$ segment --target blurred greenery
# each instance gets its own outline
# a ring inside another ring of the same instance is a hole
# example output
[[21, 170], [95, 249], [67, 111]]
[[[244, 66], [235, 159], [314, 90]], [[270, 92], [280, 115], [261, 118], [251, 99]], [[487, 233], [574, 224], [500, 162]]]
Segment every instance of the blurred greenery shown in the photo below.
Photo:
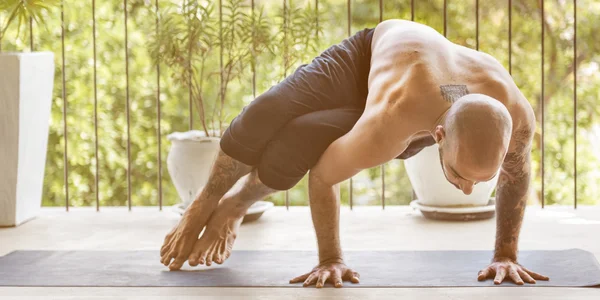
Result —
[[[205, 111], [215, 113], [221, 122], [206, 122], [207, 130], [223, 130], [252, 99], [291, 73], [300, 64], [308, 62], [326, 48], [348, 36], [348, 0], [290, 0], [271, 1], [256, 1], [253, 16], [250, 1], [223, 0], [223, 21], [233, 17], [231, 4], [239, 3], [244, 22], [261, 20], [265, 25], [259, 29], [239, 33], [251, 39], [236, 38], [233, 46], [219, 39], [218, 33], [207, 40], [206, 36], [196, 35], [198, 50], [203, 43], [211, 42], [212, 51], [192, 53], [203, 59], [207, 76], [198, 81], [203, 86], [201, 94], [194, 94], [177, 64], [160, 59], [160, 75], [152, 59], [153, 47], [156, 43], [156, 5], [158, 1], [161, 28], [184, 1], [127, 0], [127, 44], [123, 1], [95, 1], [96, 57], [94, 51], [92, 1], [64, 0], [64, 49], [61, 37], [61, 7], [40, 12], [44, 25], [34, 24], [32, 46], [28, 22], [9, 27], [1, 43], [2, 51], [45, 51], [55, 52], [56, 73], [43, 202], [46, 206], [65, 206], [64, 155], [66, 133], [69, 204], [73, 206], [96, 205], [96, 163], [98, 167], [98, 193], [100, 206], [126, 206], [128, 197], [127, 146], [129, 140], [131, 155], [131, 200], [133, 205], [159, 205], [158, 164], [162, 165], [163, 206], [178, 203], [178, 196], [166, 170], [166, 160], [170, 145], [165, 136], [172, 132], [192, 129], [205, 130], [197, 105], [197, 95], [202, 95]], [[578, 0], [577, 21], [577, 63], [574, 64], [573, 1], [545, 0], [544, 95], [542, 100], [541, 10], [539, 0], [514, 0], [512, 8], [511, 66], [513, 78], [535, 110], [538, 124], [533, 152], [534, 167], [530, 203], [541, 203], [541, 183], [542, 101], [545, 107], [544, 122], [544, 193], [545, 203], [572, 205], [574, 200], [574, 66], [577, 66], [577, 194], [579, 204], [597, 204], [596, 195], [600, 194], [600, 73], [600, 44], [594, 40], [599, 34], [600, 1]], [[491, 54], [509, 69], [508, 1], [479, 1], [479, 50]], [[456, 43], [473, 49], [477, 46], [474, 0], [447, 0], [447, 38]], [[413, 196], [402, 161], [396, 160], [385, 164], [385, 205], [407, 204]], [[381, 205], [382, 188], [381, 167], [362, 171], [353, 178], [353, 204], [358, 205]], [[351, 0], [351, 33], [378, 24], [380, 13], [378, 0]], [[415, 0], [415, 20], [444, 32], [443, 0]], [[221, 80], [219, 52], [221, 46], [239, 49], [254, 49], [235, 70], [236, 76], [225, 85]], [[411, 0], [397, 1], [383, 0], [383, 19], [401, 18], [411, 19]], [[291, 205], [307, 205], [307, 178], [288, 191]], [[212, 7], [210, 18], [218, 21], [219, 1], [196, 1], [203, 7]], [[279, 192], [268, 198], [279, 206], [285, 203], [285, 192]], [[95, 158], [95, 98], [97, 103], [98, 162]], [[349, 203], [348, 180], [342, 187], [342, 203]], [[157, 90], [160, 81], [160, 136], [158, 131]], [[4, 7], [0, 12], [0, 25], [7, 20], [10, 11]], [[256, 42], [266, 34], [271, 37], [269, 41]], [[176, 34], [172, 43], [186, 41]], [[194, 69], [201, 68], [197, 60], [192, 60]], [[130, 104], [129, 123], [127, 116], [127, 98]], [[67, 112], [65, 121], [63, 114], [64, 104]], [[66, 120], [67, 132], [62, 127]]]

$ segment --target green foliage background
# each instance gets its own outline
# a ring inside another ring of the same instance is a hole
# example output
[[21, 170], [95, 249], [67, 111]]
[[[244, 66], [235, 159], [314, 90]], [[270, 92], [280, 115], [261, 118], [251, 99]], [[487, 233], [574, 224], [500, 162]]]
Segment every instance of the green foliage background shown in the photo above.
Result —
[[[96, 0], [96, 81], [94, 75], [92, 1], [64, 0], [64, 41], [65, 67], [62, 68], [61, 7], [44, 12], [44, 26], [33, 25], [33, 46], [35, 51], [51, 51], [55, 53], [56, 73], [43, 202], [45, 206], [64, 206], [65, 202], [63, 106], [67, 105], [67, 151], [69, 204], [73, 206], [96, 205], [96, 164], [98, 164], [99, 202], [101, 206], [126, 206], [129, 192], [133, 205], [159, 205], [158, 164], [162, 164], [163, 206], [178, 203], [178, 197], [167, 172], [166, 161], [170, 145], [165, 136], [171, 132], [202, 128], [195, 110], [190, 111], [189, 90], [164, 64], [160, 66], [161, 135], [157, 136], [157, 68], [152, 63], [148, 46], [156, 27], [155, 10], [156, 0], [127, 0], [127, 20], [128, 42], [125, 46], [124, 1]], [[600, 44], [594, 39], [599, 36], [600, 2], [592, 0], [578, 0], [577, 22], [577, 186], [574, 185], [573, 1], [545, 0], [545, 92], [541, 100], [541, 26], [540, 0], [514, 0], [512, 14], [512, 76], [537, 113], [538, 126], [533, 152], [534, 170], [530, 203], [539, 203], [541, 198], [541, 101], [545, 103], [545, 203], [572, 205], [576, 187], [580, 204], [596, 204], [600, 189], [600, 76]], [[347, 37], [348, 9], [346, 0], [318, 0], [319, 23], [309, 43], [290, 33], [305, 27], [296, 20], [308, 4], [313, 10], [317, 1], [287, 0], [288, 35], [283, 35], [283, 1], [256, 1], [256, 12], [261, 8], [272, 24], [273, 42], [272, 52], [256, 53], [255, 68], [245, 68], [235, 81], [229, 83], [223, 114], [225, 127], [253, 98], [252, 69], [256, 75], [256, 94], [260, 94], [329, 46]], [[479, 1], [479, 50], [492, 54], [509, 69], [508, 1]], [[475, 0], [447, 0], [447, 37], [453, 42], [472, 48], [476, 48], [475, 15]], [[388, 205], [409, 203], [412, 197], [410, 185], [401, 160], [385, 164], [385, 200]], [[382, 188], [380, 167], [363, 171], [353, 178], [354, 205], [380, 205]], [[379, 20], [379, 0], [351, 0], [351, 32], [376, 25]], [[415, 0], [415, 20], [443, 32], [443, 0]], [[23, 24], [19, 30], [12, 25], [1, 43], [1, 51], [31, 51], [29, 24]], [[383, 19], [411, 18], [410, 0], [398, 1], [383, 0]], [[214, 107], [219, 98], [220, 76], [207, 76], [204, 91], [207, 107]], [[306, 177], [288, 193], [291, 205], [307, 205]], [[214, 51], [207, 57], [206, 68], [219, 74], [219, 51]], [[99, 158], [95, 161], [94, 95], [97, 99]], [[128, 190], [127, 140], [131, 144], [131, 190]], [[129, 82], [130, 116], [130, 136], [127, 135], [127, 78]], [[285, 191], [269, 197], [278, 205], [285, 204]], [[348, 204], [348, 181], [342, 188], [342, 202]], [[182, 2], [162, 0], [159, 4], [161, 12], [168, 3]], [[8, 12], [0, 10], [0, 23], [5, 21]], [[250, 1], [245, 1], [244, 11], [250, 14]], [[160, 139], [162, 156], [158, 162], [158, 140]], [[218, 13], [218, 2], [213, 0], [214, 13]], [[126, 48], [128, 52], [128, 78], [126, 74]]]

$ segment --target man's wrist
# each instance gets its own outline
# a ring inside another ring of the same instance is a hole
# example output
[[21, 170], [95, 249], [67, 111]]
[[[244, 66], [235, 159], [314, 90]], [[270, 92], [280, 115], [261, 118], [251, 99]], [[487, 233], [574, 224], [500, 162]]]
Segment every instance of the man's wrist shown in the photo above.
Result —
[[508, 261], [515, 262], [517, 261], [517, 257], [516, 253], [509, 253], [495, 252], [493, 258], [493, 262], [504, 262]]
[[325, 258], [320, 258], [319, 266], [320, 265], [336, 263], [340, 263], [343, 264], [344, 262], [343, 258], [340, 256], [333, 256]]

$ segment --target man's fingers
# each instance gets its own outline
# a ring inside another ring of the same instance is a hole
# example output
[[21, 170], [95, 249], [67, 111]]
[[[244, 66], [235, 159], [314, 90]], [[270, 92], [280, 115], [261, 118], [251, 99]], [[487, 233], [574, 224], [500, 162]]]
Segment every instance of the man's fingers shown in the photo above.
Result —
[[342, 280], [347, 280], [352, 282], [353, 283], [359, 283], [360, 281], [360, 277], [359, 273], [355, 272], [351, 269], [346, 269], [342, 277], [344, 279]]
[[303, 281], [307, 279], [308, 277], [312, 272], [311, 272], [304, 274], [294, 278], [290, 280], [290, 283], [298, 283]]
[[524, 283], [517, 271], [515, 266], [513, 265], [512, 264], [509, 268], [508, 272], [509, 276], [514, 283], [518, 285], [523, 285]]
[[492, 273], [490, 268], [485, 268], [487, 269], [481, 270], [478, 274], [478, 280], [481, 281], [486, 280]]
[[352, 277], [350, 279], [351, 282], [354, 283], [358, 283], [361, 281], [359, 280], [360, 276], [359, 273], [352, 271], [351, 270]]
[[341, 272], [339, 269], [335, 269], [333, 273], [330, 276], [330, 280], [336, 288], [339, 288], [343, 286], [343, 282], [341, 274]]
[[517, 270], [521, 278], [526, 282], [531, 284], [535, 284], [536, 283], [535, 279], [532, 278], [528, 273], [521, 269], [519, 269]]
[[306, 287], [314, 283], [318, 278], [319, 277], [315, 274], [317, 273], [311, 273], [308, 277], [303, 284], [303, 287]]
[[319, 274], [318, 279], [316, 285], [317, 288], [322, 288], [329, 277], [330, 276], [330, 272], [328, 271], [324, 271]]
[[494, 281], [495, 284], [501, 284], [506, 276], [506, 269], [502, 267], [496, 272], [496, 275]]
[[537, 280], [542, 280], [546, 281], [549, 280], [549, 277], [539, 274], [535, 272], [531, 271], [524, 267], [522, 267], [523, 270], [528, 273], [532, 277]]

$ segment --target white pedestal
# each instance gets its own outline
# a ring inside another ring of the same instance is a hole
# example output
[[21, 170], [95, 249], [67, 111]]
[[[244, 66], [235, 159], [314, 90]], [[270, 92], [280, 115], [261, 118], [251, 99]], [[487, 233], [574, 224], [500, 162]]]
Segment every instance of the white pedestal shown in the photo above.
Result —
[[50, 52], [38, 52], [34, 53], [0, 53], [0, 226], [16, 226], [36, 216], [40, 209], [41, 205], [52, 97], [54, 73], [54, 54]]

